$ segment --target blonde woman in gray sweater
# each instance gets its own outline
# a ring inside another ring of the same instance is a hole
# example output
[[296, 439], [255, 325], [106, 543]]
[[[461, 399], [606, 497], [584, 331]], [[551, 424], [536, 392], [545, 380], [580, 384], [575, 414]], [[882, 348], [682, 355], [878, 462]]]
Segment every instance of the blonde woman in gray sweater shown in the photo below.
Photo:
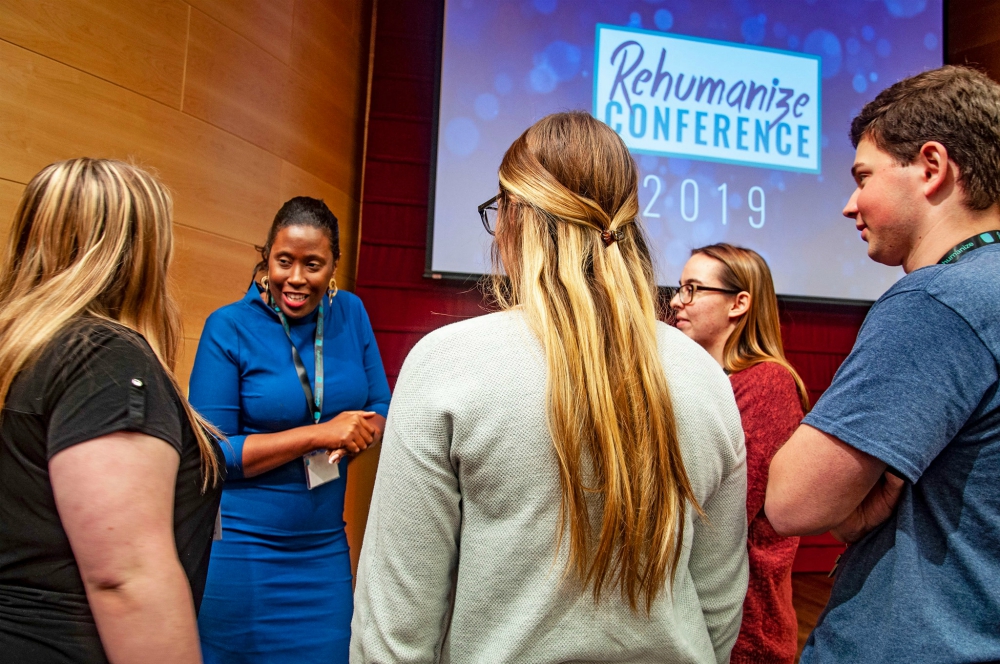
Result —
[[607, 126], [582, 112], [550, 115], [529, 128], [507, 151], [499, 171], [500, 195], [480, 208], [488, 231], [494, 232], [490, 210], [496, 203], [495, 252], [507, 277], [494, 280], [503, 311], [445, 327], [426, 336], [407, 357], [393, 396], [358, 575], [351, 649], [351, 662], [725, 662], [736, 638], [747, 584], [745, 452], [740, 418], [728, 380], [716, 362], [697, 343], [657, 320], [656, 286], [647, 243], [638, 218], [637, 169], [622, 140]]

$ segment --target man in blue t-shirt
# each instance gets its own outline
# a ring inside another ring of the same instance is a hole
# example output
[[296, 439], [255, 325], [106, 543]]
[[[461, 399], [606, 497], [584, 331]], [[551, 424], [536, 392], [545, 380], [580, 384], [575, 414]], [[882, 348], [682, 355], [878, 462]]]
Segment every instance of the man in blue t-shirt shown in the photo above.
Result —
[[773, 526], [782, 535], [818, 534], [829, 530], [851, 545], [841, 558], [830, 602], [806, 645], [802, 663], [835, 662], [1000, 662], [1000, 309], [1000, 87], [980, 73], [964, 68], [944, 67], [898, 82], [878, 95], [852, 122], [851, 139], [857, 150], [852, 172], [857, 186], [843, 213], [854, 220], [873, 260], [902, 267], [907, 274], [872, 306], [853, 349], [824, 395], [771, 464], [765, 510]]

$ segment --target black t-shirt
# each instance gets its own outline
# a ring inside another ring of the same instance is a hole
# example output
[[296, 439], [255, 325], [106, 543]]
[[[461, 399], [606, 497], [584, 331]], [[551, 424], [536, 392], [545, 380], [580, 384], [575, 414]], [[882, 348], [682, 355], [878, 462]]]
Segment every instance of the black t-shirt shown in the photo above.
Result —
[[78, 318], [52, 340], [34, 363], [15, 377], [0, 418], [0, 660], [23, 662], [106, 662], [73, 553], [57, 512], [47, 466], [52, 456], [78, 443], [123, 430], [140, 432], [158, 438], [175, 448], [180, 455], [174, 502], [174, 532], [179, 558], [191, 585], [196, 608], [200, 603], [207, 573], [213, 531], [221, 493], [221, 483], [203, 493], [198, 443], [177, 394], [150, 347], [141, 336], [125, 328], [89, 318]]

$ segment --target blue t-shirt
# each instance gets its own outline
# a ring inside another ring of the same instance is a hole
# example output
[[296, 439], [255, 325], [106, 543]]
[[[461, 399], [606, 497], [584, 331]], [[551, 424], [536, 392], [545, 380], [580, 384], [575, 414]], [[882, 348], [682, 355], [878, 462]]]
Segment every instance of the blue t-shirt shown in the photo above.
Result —
[[867, 317], [851, 353], [805, 422], [883, 461], [908, 480], [893, 516], [843, 554], [829, 604], [801, 654], [803, 664], [834, 662], [896, 663], [907, 661], [954, 663], [1000, 661], [1000, 395], [997, 388], [1000, 357], [1000, 245], [971, 251], [954, 264], [924, 267], [904, 277], [876, 302]]

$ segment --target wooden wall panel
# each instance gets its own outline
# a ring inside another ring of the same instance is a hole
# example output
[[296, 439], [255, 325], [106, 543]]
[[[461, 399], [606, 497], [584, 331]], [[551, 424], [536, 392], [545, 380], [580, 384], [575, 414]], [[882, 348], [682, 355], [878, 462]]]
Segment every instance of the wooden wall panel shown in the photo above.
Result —
[[356, 65], [363, 51], [367, 54], [368, 43], [360, 40], [367, 35], [367, 31], [360, 29], [366, 17], [364, 4], [348, 0], [298, 0], [296, 7], [292, 32], [290, 66], [298, 73], [332, 87], [331, 92], [337, 92], [339, 88], [351, 88], [351, 81], [355, 82], [367, 77], [367, 69], [359, 69]]
[[[6, 243], [10, 230], [14, 213], [16, 212], [16, 208], [24, 189], [24, 185], [20, 183], [0, 179], [0, 247], [4, 247]], [[0, 255], [2, 255], [2, 250], [0, 250]]]
[[[357, 119], [363, 112], [362, 82], [367, 80], [357, 68], [364, 45], [357, 35], [343, 34], [344, 25], [355, 25], [355, 20], [337, 21], [341, 13], [319, 9], [330, 4], [319, 0], [300, 0], [305, 19], [300, 22], [298, 10], [292, 37], [293, 66], [288, 65], [219, 22], [197, 10], [192, 12], [190, 49], [183, 111], [236, 135], [346, 191], [358, 191], [361, 134]], [[356, 13], [358, 4], [348, 6]], [[314, 45], [327, 44], [322, 50]]]
[[39, 169], [51, 162], [73, 156], [86, 155], [131, 160], [156, 172], [174, 193], [176, 221], [245, 242], [259, 241], [279, 205], [278, 184], [282, 160], [223, 131], [149, 99], [19, 47], [0, 41], [0, 90], [0, 133], [6, 138], [0, 161], [0, 178], [26, 183]]
[[339, 90], [317, 79], [293, 73], [289, 78], [285, 93], [288, 101], [286, 122], [292, 131], [282, 156], [288, 161], [333, 183], [342, 185], [346, 190], [356, 191], [360, 182], [360, 171], [357, 166], [360, 160], [361, 132], [350, 120], [359, 113], [359, 96], [350, 94], [350, 88]]
[[[291, 67], [297, 76], [291, 78], [287, 93], [294, 112], [288, 123], [299, 130], [292, 134], [285, 159], [340, 185], [344, 191], [358, 191], [361, 180], [361, 162], [364, 143], [363, 127], [347, 119], [366, 113], [368, 69], [356, 67], [357, 60], [368, 55], [368, 34], [359, 28], [369, 18], [364, 4], [347, 0], [298, 0], [293, 29]], [[351, 254], [356, 259], [356, 239]], [[310, 103], [296, 102], [309, 99]]]
[[259, 255], [251, 245], [215, 235], [198, 229], [175, 225], [175, 256], [170, 269], [172, 290], [182, 311], [184, 344], [180, 354], [176, 375], [182, 385], [187, 385], [203, 325], [208, 316], [221, 305], [241, 299], [249, 286], [252, 268], [259, 259]]
[[356, 571], [362, 547], [381, 449], [380, 445], [364, 452], [349, 462], [347, 477], [347, 489], [345, 497], [344, 518], [349, 527], [346, 528], [352, 564], [352, 569]]
[[184, 336], [199, 339], [205, 318], [221, 305], [241, 299], [249, 286], [253, 267], [259, 259], [259, 255], [250, 244], [239, 242], [197, 229], [179, 225], [175, 227], [175, 255], [171, 268], [171, 279], [175, 294], [185, 318]]
[[193, 7], [216, 20], [286, 64], [291, 60], [291, 40], [293, 16], [295, 9], [295, 0], [188, 0]]
[[285, 86], [289, 69], [281, 61], [211, 17], [197, 10], [192, 10], [184, 106], [185, 112], [233, 134], [276, 155], [282, 154], [289, 130], [284, 121]]
[[187, 394], [187, 388], [193, 367], [198, 345], [198, 338], [184, 337], [181, 343], [175, 368], [175, 374], [180, 384]]
[[144, 0], [140, 2], [117, 2], [113, 0], [4, 0], [0, 6], [0, 39], [10, 42], [176, 108], [180, 106], [188, 12], [188, 5], [180, 0]]

